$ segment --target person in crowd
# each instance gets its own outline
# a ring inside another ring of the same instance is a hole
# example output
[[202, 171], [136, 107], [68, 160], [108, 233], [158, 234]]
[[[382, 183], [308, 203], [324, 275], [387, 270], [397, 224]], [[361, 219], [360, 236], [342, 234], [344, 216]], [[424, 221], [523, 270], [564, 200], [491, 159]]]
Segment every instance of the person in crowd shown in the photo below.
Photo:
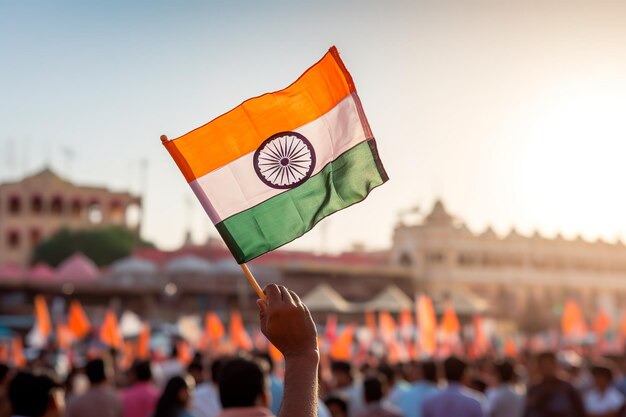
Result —
[[173, 376], [167, 383], [157, 403], [153, 417], [193, 417], [187, 409], [190, 403], [191, 391], [195, 385], [191, 376]]
[[381, 373], [377, 375], [371, 376], [365, 379], [363, 383], [364, 401], [365, 399], [366, 406], [356, 414], [359, 417], [404, 417], [398, 408], [390, 404], [383, 402], [382, 400], [388, 390], [388, 386], [385, 375]]
[[591, 368], [591, 373], [593, 380], [593, 387], [585, 393], [583, 398], [588, 417], [621, 417], [620, 413], [623, 409], [625, 402], [624, 397], [618, 389], [613, 386], [613, 372], [609, 366], [596, 365]]
[[402, 400], [410, 390], [411, 386], [404, 378], [404, 364], [399, 364], [394, 367], [387, 364], [382, 364], [378, 367], [378, 371], [386, 378], [387, 383], [387, 387], [384, 401], [390, 404], [396, 408], [400, 408]]
[[7, 389], [11, 377], [10, 373], [11, 369], [5, 363], [0, 363], [0, 417], [9, 417], [11, 414], [11, 409], [8, 397]]
[[333, 396], [331, 395], [326, 398], [324, 402], [330, 413], [332, 417], [348, 417], [348, 403], [345, 399], [340, 396]]
[[423, 404], [422, 411], [423, 417], [483, 417], [484, 415], [481, 403], [477, 398], [476, 393], [472, 391], [464, 385], [467, 381], [468, 376], [467, 369], [467, 363], [461, 359], [454, 356], [451, 356], [444, 361], [443, 365], [445, 377], [448, 383], [447, 388], [440, 392], [434, 394], [425, 400]]
[[438, 392], [437, 383], [438, 383], [437, 366], [432, 360], [426, 360], [419, 362], [415, 361], [409, 364], [409, 376], [412, 381], [408, 391], [400, 398], [398, 406], [405, 417], [422, 417], [422, 410], [424, 401], [432, 395]]
[[348, 417], [355, 417], [360, 410], [364, 408], [364, 398], [362, 390], [362, 385], [355, 380], [353, 367], [351, 363], [346, 361], [334, 361], [331, 363], [332, 385], [332, 390], [330, 393], [331, 396], [340, 396], [346, 398], [348, 403]]
[[[257, 300], [261, 331], [276, 348], [283, 354], [285, 361], [285, 389], [282, 403], [278, 417], [315, 417], [317, 413], [319, 351], [317, 345], [317, 331], [309, 310], [301, 301], [297, 294], [283, 286], [271, 284], [264, 288], [266, 299]], [[263, 369], [257, 362], [240, 358], [232, 360], [225, 364], [220, 371], [219, 386], [220, 398], [223, 408], [220, 417], [252, 417], [273, 416], [267, 407], [269, 403], [268, 387]]]
[[273, 414], [278, 414], [282, 400], [284, 389], [284, 385], [282, 381], [274, 374], [274, 362], [271, 357], [268, 353], [262, 353], [258, 352], [255, 356], [260, 359], [264, 361], [268, 364], [269, 368], [270, 387], [271, 399], [270, 407], [269, 407]]
[[149, 361], [138, 361], [133, 364], [131, 372], [134, 383], [129, 387], [121, 391], [120, 395], [123, 413], [123, 417], [152, 417], [161, 391], [152, 383], [152, 369]]
[[170, 379], [175, 376], [181, 376], [185, 374], [185, 367], [179, 358], [178, 346], [175, 339], [171, 345], [169, 357], [164, 361], [160, 363], [155, 368], [154, 377], [157, 387], [163, 388]]
[[251, 359], [244, 357], [240, 357], [230, 360], [224, 364], [220, 373], [219, 388], [220, 399], [223, 409], [219, 417], [252, 416], [269, 416], [273, 415], [269, 409], [271, 399], [268, 368], [267, 363], [258, 359]]
[[84, 394], [74, 397], [68, 405], [66, 417], [82, 417], [86, 416], [95, 417], [122, 417], [122, 412], [121, 401], [109, 384], [113, 372], [111, 367], [101, 358], [89, 361], [86, 366], [85, 371], [89, 381], [89, 388]]
[[493, 368], [496, 380], [496, 386], [487, 390], [487, 398], [489, 413], [489, 417], [522, 417], [524, 410], [524, 396], [517, 389], [515, 385], [515, 373], [513, 364], [508, 360], [499, 360], [494, 363]]
[[[215, 417], [221, 412], [222, 408], [219, 398], [218, 387], [220, 369], [226, 358], [217, 358], [211, 363], [210, 372], [210, 379], [205, 379], [200, 383], [196, 378], [196, 387], [192, 395], [191, 408], [191, 414], [195, 417]], [[203, 368], [202, 363], [198, 364]]]
[[[55, 380], [54, 376], [46, 374], [34, 374], [30, 372], [20, 371], [10, 381], [8, 387], [8, 393], [9, 401], [12, 411], [13, 417], [62, 417], [64, 414], [64, 394], [61, 385]], [[87, 417], [95, 414], [83, 414]]]
[[569, 383], [557, 377], [557, 361], [554, 352], [543, 352], [537, 356], [536, 363], [536, 370], [538, 371], [540, 382], [529, 389], [527, 395], [524, 417], [554, 417], [552, 416], [583, 417], [586, 415], [584, 405], [581, 397], [577, 390]]

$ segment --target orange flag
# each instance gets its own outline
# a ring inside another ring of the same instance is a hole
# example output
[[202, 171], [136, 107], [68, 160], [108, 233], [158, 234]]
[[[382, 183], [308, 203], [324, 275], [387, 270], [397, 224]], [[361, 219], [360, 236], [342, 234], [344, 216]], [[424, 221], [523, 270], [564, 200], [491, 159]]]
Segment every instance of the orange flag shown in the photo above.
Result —
[[352, 347], [355, 329], [355, 324], [348, 324], [332, 344], [330, 350], [330, 357], [335, 360], [350, 360], [352, 356]]
[[270, 356], [275, 363], [279, 362], [283, 360], [283, 356], [281, 352], [272, 344], [268, 342], [268, 352]]
[[68, 326], [63, 324], [58, 324], [56, 328], [56, 337], [57, 345], [61, 350], [65, 350], [70, 348], [73, 340], [73, 335]]
[[189, 344], [185, 341], [183, 340], [179, 340], [176, 345], [177, 347], [178, 359], [182, 364], [187, 365], [192, 361], [193, 357]]
[[446, 333], [450, 335], [458, 335], [460, 331], [460, 324], [458, 318], [454, 309], [451, 305], [447, 305], [441, 323], [441, 330]]
[[52, 331], [51, 322], [47, 305], [44, 297], [40, 295], [36, 295], [34, 300], [35, 314], [36, 325], [40, 333], [43, 337], [47, 339]]
[[102, 342], [112, 348], [121, 349], [123, 345], [123, 339], [119, 329], [117, 319], [115, 313], [110, 309], [106, 311], [103, 323], [100, 329], [100, 338]]
[[597, 314], [594, 320], [593, 325], [593, 329], [596, 334], [600, 337], [604, 336], [611, 324], [611, 319], [607, 313], [602, 309], [600, 309]]
[[372, 337], [376, 337], [377, 333], [377, 329], [376, 318], [375, 313], [372, 311], [366, 311], [365, 314], [365, 324], [370, 333]]
[[206, 316], [205, 325], [205, 333], [209, 341], [216, 342], [220, 341], [225, 334], [225, 330], [223, 324], [218, 315], [214, 312], [208, 312]]
[[413, 318], [411, 310], [403, 310], [400, 314], [399, 320], [400, 330], [402, 337], [406, 340], [410, 339], [413, 333]]
[[332, 344], [337, 337], [337, 328], [338, 322], [336, 314], [328, 314], [325, 327], [325, 332], [324, 334], [327, 342]]
[[396, 339], [396, 325], [393, 318], [389, 312], [385, 311], [381, 311], [379, 314], [379, 325], [380, 335], [382, 339], [386, 342], [390, 342]]
[[124, 370], [130, 369], [135, 359], [135, 347], [131, 341], [124, 341], [123, 343], [121, 355], [120, 359], [118, 363], [120, 368]]
[[572, 300], [566, 302], [561, 318], [561, 324], [562, 334], [565, 336], [582, 336], [587, 330], [583, 315], [577, 303]]
[[13, 362], [16, 367], [21, 368], [25, 367], [27, 362], [23, 352], [23, 345], [21, 337], [15, 337], [12, 341], [12, 354]]
[[517, 346], [515, 342], [512, 338], [506, 338], [504, 345], [504, 354], [505, 356], [513, 358], [517, 356]]
[[626, 338], [626, 312], [625, 310], [622, 314], [619, 330], [619, 333], [621, 337]]
[[417, 300], [417, 307], [416, 309], [418, 317], [417, 317], [419, 329], [419, 338], [421, 351], [428, 355], [432, 355], [436, 352], [437, 344], [436, 335], [437, 327], [437, 323], [434, 308], [431, 299], [426, 296], [420, 296]]
[[9, 351], [8, 347], [6, 343], [0, 341], [0, 363], [7, 363], [9, 360]]
[[78, 300], [74, 300], [69, 304], [68, 317], [68, 325], [69, 329], [72, 333], [77, 339], [81, 339], [88, 335], [91, 329], [91, 324]]
[[137, 357], [140, 359], [145, 360], [150, 358], [150, 340], [151, 330], [149, 324], [146, 322], [144, 322], [140, 333], [137, 342]]
[[248, 351], [252, 350], [253, 346], [252, 342], [243, 324], [242, 318], [240, 312], [236, 310], [231, 311], [230, 332], [231, 341], [235, 347], [244, 350]]
[[473, 325], [474, 337], [472, 349], [473, 357], [475, 358], [485, 354], [489, 346], [489, 343], [485, 334], [483, 327], [482, 318], [476, 314], [473, 318]]

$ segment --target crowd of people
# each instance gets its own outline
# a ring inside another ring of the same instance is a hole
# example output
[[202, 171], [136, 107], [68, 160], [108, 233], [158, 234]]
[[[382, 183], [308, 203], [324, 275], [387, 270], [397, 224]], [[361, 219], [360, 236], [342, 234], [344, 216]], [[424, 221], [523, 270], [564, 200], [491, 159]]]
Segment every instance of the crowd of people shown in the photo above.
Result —
[[515, 358], [486, 358], [471, 359], [454, 355], [441, 359], [414, 360], [391, 364], [383, 354], [372, 355], [360, 366], [348, 361], [320, 361], [316, 329], [309, 313], [296, 294], [281, 286], [271, 285], [265, 289], [267, 300], [259, 300], [261, 331], [284, 356], [284, 367], [276, 367], [271, 355], [264, 352], [245, 352], [224, 356], [211, 351], [197, 352], [189, 363], [183, 365], [174, 351], [168, 360], [157, 362], [138, 359], [127, 372], [116, 369], [114, 356], [101, 355], [72, 370], [62, 382], [45, 361], [37, 360], [18, 370], [0, 363], [0, 417], [245, 417], [249, 416], [310, 417], [576, 417], [626, 417], [626, 363], [615, 358], [585, 357], [574, 360], [563, 352], [544, 352], [534, 355], [521, 353]]

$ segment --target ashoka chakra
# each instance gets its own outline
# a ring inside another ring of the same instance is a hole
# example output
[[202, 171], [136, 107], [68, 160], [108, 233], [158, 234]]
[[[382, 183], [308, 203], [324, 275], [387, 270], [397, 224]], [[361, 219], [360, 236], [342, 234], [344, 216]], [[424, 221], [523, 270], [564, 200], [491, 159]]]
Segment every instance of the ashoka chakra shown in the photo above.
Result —
[[271, 187], [279, 189], [286, 189], [298, 186], [310, 177], [315, 167], [315, 152], [310, 142], [302, 135], [296, 132], [280, 132], [265, 140], [255, 152], [253, 161], [255, 170], [262, 182]]

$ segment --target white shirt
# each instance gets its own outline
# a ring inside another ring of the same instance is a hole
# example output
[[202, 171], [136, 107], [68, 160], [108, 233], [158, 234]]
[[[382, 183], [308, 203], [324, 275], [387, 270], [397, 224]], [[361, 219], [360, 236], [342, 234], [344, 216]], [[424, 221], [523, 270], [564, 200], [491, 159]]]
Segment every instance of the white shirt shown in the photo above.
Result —
[[624, 397], [615, 387], [610, 387], [602, 394], [595, 388], [591, 389], [584, 394], [584, 402], [586, 410], [589, 414], [601, 414], [618, 410], [624, 403]]

